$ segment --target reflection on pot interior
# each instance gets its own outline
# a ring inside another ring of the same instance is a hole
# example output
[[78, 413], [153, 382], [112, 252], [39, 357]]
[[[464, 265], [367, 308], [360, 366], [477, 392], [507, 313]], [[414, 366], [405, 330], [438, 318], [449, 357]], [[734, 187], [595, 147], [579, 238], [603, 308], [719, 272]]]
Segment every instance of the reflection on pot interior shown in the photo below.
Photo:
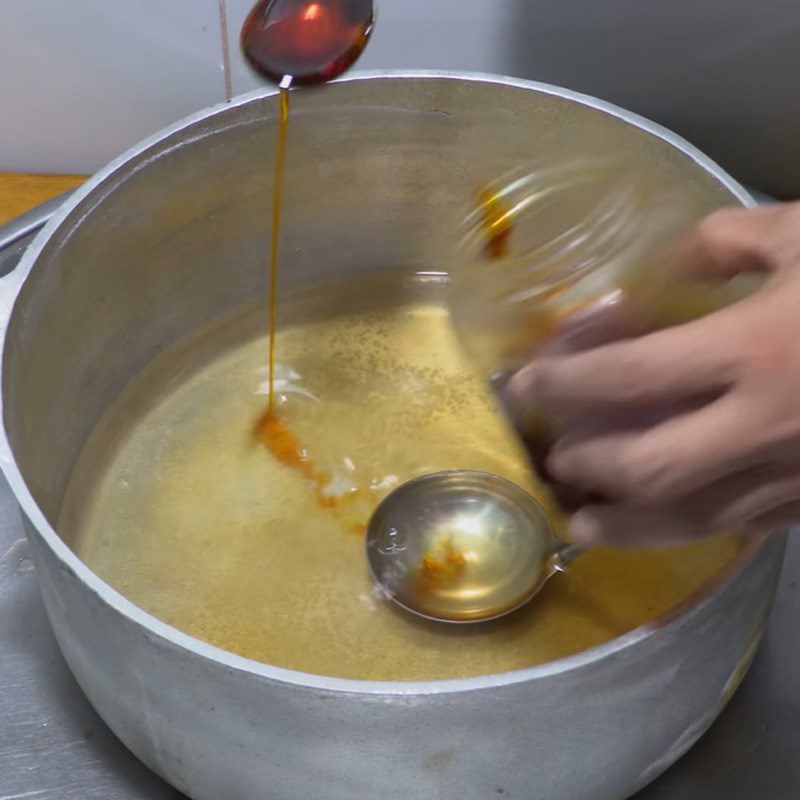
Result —
[[543, 663], [600, 644], [656, 617], [695, 590], [737, 552], [740, 542], [731, 536], [667, 551], [622, 552], [602, 549], [584, 556], [527, 607], [499, 621], [466, 627], [424, 622], [393, 607], [374, 593], [363, 557], [363, 527], [376, 503], [394, 486], [420, 473], [455, 468], [494, 472], [526, 488], [555, 514], [543, 491], [534, 481], [521, 449], [485, 387], [464, 362], [437, 293], [416, 289], [412, 300], [392, 306], [388, 299], [404, 295], [405, 278], [396, 273], [375, 281], [363, 304], [339, 302], [348, 292], [340, 286], [306, 291], [299, 305], [315, 313], [297, 313], [279, 329], [276, 386], [281, 430], [268, 432], [269, 449], [260, 438], [267, 380], [262, 308], [246, 311], [162, 355], [120, 395], [88, 442], [76, 468], [60, 520], [60, 531], [92, 569], [136, 604], [173, 626], [224, 649], [280, 667], [345, 678], [388, 680], [444, 679], [501, 672]]

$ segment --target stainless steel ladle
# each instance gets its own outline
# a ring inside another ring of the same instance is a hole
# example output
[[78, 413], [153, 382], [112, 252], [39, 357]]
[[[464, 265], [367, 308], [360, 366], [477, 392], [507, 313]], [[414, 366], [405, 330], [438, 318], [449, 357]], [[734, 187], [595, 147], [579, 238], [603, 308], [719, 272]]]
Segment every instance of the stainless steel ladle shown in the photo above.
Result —
[[544, 509], [523, 489], [496, 475], [474, 471], [458, 470], [427, 474], [413, 479], [396, 488], [377, 506], [367, 527], [366, 554], [371, 573], [388, 598], [409, 611], [430, 619], [452, 622], [475, 622], [494, 619], [515, 610], [532, 599], [552, 576], [561, 571], [585, 549], [557, 540]]

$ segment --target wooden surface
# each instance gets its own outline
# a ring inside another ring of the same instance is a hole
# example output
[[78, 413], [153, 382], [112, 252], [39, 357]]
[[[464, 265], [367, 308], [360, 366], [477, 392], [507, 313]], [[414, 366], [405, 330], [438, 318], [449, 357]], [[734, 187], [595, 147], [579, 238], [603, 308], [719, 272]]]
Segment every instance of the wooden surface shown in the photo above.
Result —
[[17, 173], [0, 173], [0, 224], [14, 217], [56, 195], [78, 185], [86, 180], [86, 176], [72, 175], [56, 175]]

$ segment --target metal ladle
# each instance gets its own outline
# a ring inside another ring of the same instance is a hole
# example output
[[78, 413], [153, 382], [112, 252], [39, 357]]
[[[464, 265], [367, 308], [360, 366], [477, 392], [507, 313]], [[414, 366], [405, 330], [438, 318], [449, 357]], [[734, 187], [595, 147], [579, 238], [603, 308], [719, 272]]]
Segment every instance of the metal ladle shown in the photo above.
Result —
[[373, 577], [387, 597], [408, 611], [429, 619], [451, 622], [476, 622], [498, 618], [529, 602], [552, 576], [563, 569], [586, 548], [561, 542], [556, 538], [544, 509], [523, 489], [496, 475], [474, 471], [458, 470], [427, 474], [413, 479], [396, 488], [377, 506], [367, 527], [366, 556]]
[[251, 10], [243, 25], [240, 38], [243, 56], [252, 68], [263, 77], [283, 87], [318, 84], [330, 81], [347, 71], [360, 56], [369, 40], [375, 23], [376, 10], [373, 0], [259, 0]]

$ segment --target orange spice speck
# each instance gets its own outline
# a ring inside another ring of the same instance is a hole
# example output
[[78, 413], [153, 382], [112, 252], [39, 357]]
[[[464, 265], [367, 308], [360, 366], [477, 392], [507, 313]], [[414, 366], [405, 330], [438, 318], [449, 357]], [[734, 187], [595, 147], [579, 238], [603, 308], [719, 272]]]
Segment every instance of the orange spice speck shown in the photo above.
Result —
[[325, 492], [332, 481], [331, 475], [323, 470], [318, 470], [300, 441], [284, 422], [271, 410], [267, 410], [260, 418], [256, 426], [255, 435], [277, 461], [286, 466], [295, 469], [315, 485], [317, 503], [319, 507], [333, 511], [352, 501], [359, 494], [357, 489], [341, 495]]
[[312, 479], [317, 475], [314, 466], [305, 453], [299, 441], [279, 417], [273, 411], [269, 410], [260, 419], [256, 428], [256, 434], [258, 438], [278, 461], [286, 466], [297, 469], [306, 477]]
[[453, 582], [462, 575], [467, 563], [466, 556], [455, 548], [451, 536], [441, 545], [441, 552], [435, 554], [429, 551], [423, 555], [417, 567], [423, 582], [429, 586], [441, 586]]

